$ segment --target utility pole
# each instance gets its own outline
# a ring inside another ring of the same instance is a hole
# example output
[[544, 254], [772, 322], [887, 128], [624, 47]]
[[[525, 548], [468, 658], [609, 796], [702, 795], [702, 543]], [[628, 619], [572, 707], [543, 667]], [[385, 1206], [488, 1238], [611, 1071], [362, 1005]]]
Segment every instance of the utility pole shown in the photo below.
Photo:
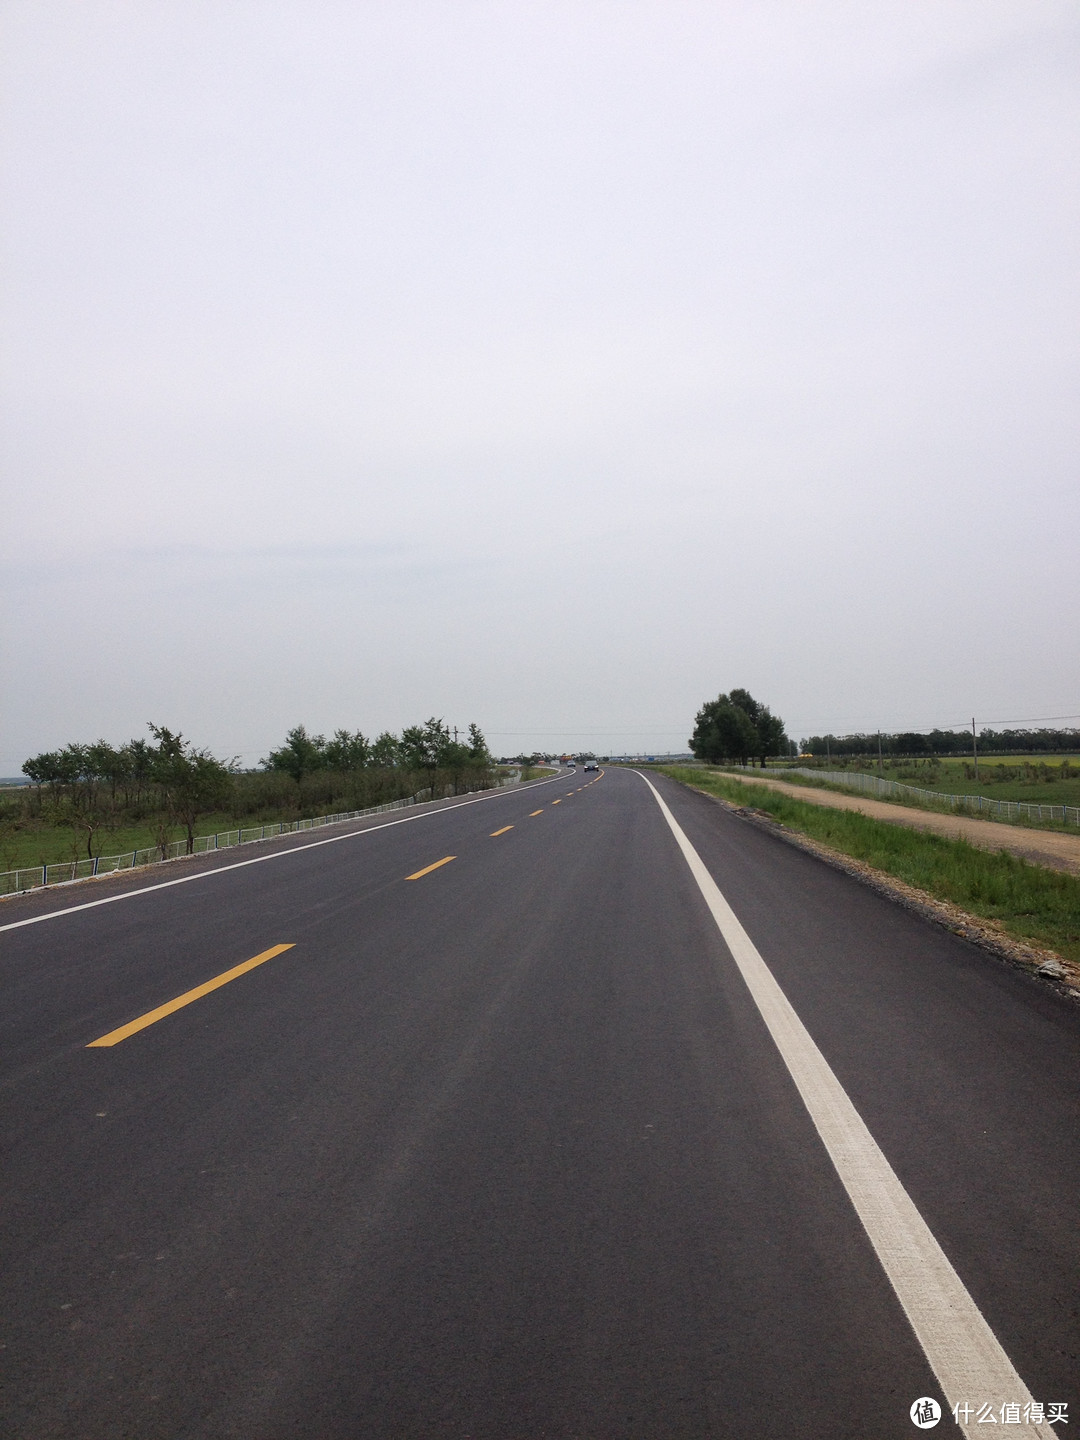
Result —
[[979, 775], [978, 766], [978, 753], [977, 748], [976, 725], [975, 717], [972, 717], [973, 752], [974, 768], [976, 782], [978, 782]]
[[830, 738], [827, 734], [826, 738], [827, 756], [827, 767], [831, 769], [831, 757]]
[[881, 737], [881, 731], [879, 730], [877, 735], [878, 743], [879, 772], [883, 774], [882, 742]]

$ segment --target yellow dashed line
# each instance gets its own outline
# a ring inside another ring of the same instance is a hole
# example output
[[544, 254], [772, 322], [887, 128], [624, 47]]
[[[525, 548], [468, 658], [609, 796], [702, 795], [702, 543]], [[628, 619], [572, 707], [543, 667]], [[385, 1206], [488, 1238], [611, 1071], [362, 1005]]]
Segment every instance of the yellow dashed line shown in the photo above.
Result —
[[419, 879], [450, 862], [456, 858], [455, 856], [447, 856], [432, 864], [404, 878], [411, 881]]
[[86, 1048], [110, 1047], [178, 1010], [289, 949], [294, 948], [293, 943], [277, 945], [263, 952], [128, 1023], [89, 1043]]

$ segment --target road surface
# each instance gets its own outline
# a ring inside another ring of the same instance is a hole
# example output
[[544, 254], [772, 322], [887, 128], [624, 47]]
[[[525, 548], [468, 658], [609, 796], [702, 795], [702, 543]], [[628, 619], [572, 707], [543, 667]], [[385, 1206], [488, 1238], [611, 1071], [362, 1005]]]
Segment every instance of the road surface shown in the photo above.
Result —
[[[978, 1404], [1063, 1404], [1080, 1424], [1080, 1095], [1080, 1008], [712, 802], [665, 779], [609, 770], [598, 780], [577, 774], [265, 847], [0, 906], [4, 1110], [0, 1433], [23, 1440], [343, 1440], [361, 1437], [474, 1440], [650, 1440], [748, 1436], [877, 1440], [916, 1434], [908, 1409], [923, 1396], [946, 1408], [937, 1434], [959, 1434], [950, 1407], [963, 1401], [974, 1436]], [[1003, 1374], [1015, 1374], [1016, 1395], [974, 1393]], [[1005, 1434], [1070, 1433], [1019, 1424]]]

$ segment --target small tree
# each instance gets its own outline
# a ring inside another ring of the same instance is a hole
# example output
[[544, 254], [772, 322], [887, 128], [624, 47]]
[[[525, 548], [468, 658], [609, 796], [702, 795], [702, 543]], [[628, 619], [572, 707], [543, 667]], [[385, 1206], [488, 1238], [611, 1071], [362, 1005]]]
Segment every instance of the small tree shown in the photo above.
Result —
[[150, 724], [149, 728], [158, 742], [152, 768], [153, 778], [161, 788], [165, 806], [175, 821], [183, 825], [186, 831], [188, 855], [194, 852], [195, 824], [200, 816], [221, 808], [228, 803], [233, 790], [232, 772], [229, 766], [213, 757], [208, 751], [195, 749], [185, 742], [179, 732], [175, 735], [166, 728]]
[[486, 740], [476, 723], [470, 723], [468, 730], [468, 746], [469, 758], [473, 764], [488, 766], [491, 762], [491, 757]]
[[266, 769], [286, 772], [300, 784], [304, 775], [325, 767], [327, 746], [324, 736], [309, 736], [304, 725], [298, 725], [287, 733], [285, 745], [259, 762]]
[[436, 798], [436, 776], [439, 768], [451, 764], [454, 758], [452, 751], [454, 745], [448, 728], [442, 719], [431, 716], [424, 725], [407, 727], [401, 732], [400, 751], [403, 763], [428, 772], [432, 798]]
[[369, 762], [371, 751], [371, 744], [358, 729], [353, 735], [345, 729], [339, 729], [325, 745], [323, 756], [326, 767], [332, 771], [349, 772], [364, 768]]
[[370, 750], [370, 763], [375, 766], [386, 768], [393, 768], [401, 762], [401, 747], [397, 737], [385, 730], [372, 742]]

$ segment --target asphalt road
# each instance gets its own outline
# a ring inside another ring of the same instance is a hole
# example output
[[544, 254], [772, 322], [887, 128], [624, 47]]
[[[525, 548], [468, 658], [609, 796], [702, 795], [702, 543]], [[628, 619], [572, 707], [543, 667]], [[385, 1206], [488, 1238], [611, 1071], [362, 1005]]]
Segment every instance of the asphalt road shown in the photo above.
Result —
[[[52, 919], [0, 931], [4, 1127], [0, 1434], [25, 1440], [337, 1440], [346, 1437], [603, 1440], [748, 1436], [874, 1440], [917, 1433], [907, 1413], [916, 1397], [948, 1397], [650, 787], [636, 773], [608, 770], [596, 784], [585, 774], [336, 832], [334, 843], [259, 847], [259, 863], [236, 865], [236, 851], [182, 869], [201, 878], [162, 887], [161, 872], [4, 903], [0, 928], [59, 909]], [[655, 784], [1035, 1401], [1064, 1404], [1080, 1424], [1080, 1008], [705, 798], [658, 778]], [[291, 946], [112, 1044], [91, 1044], [258, 955]], [[947, 1411], [936, 1433], [960, 1433]]]

